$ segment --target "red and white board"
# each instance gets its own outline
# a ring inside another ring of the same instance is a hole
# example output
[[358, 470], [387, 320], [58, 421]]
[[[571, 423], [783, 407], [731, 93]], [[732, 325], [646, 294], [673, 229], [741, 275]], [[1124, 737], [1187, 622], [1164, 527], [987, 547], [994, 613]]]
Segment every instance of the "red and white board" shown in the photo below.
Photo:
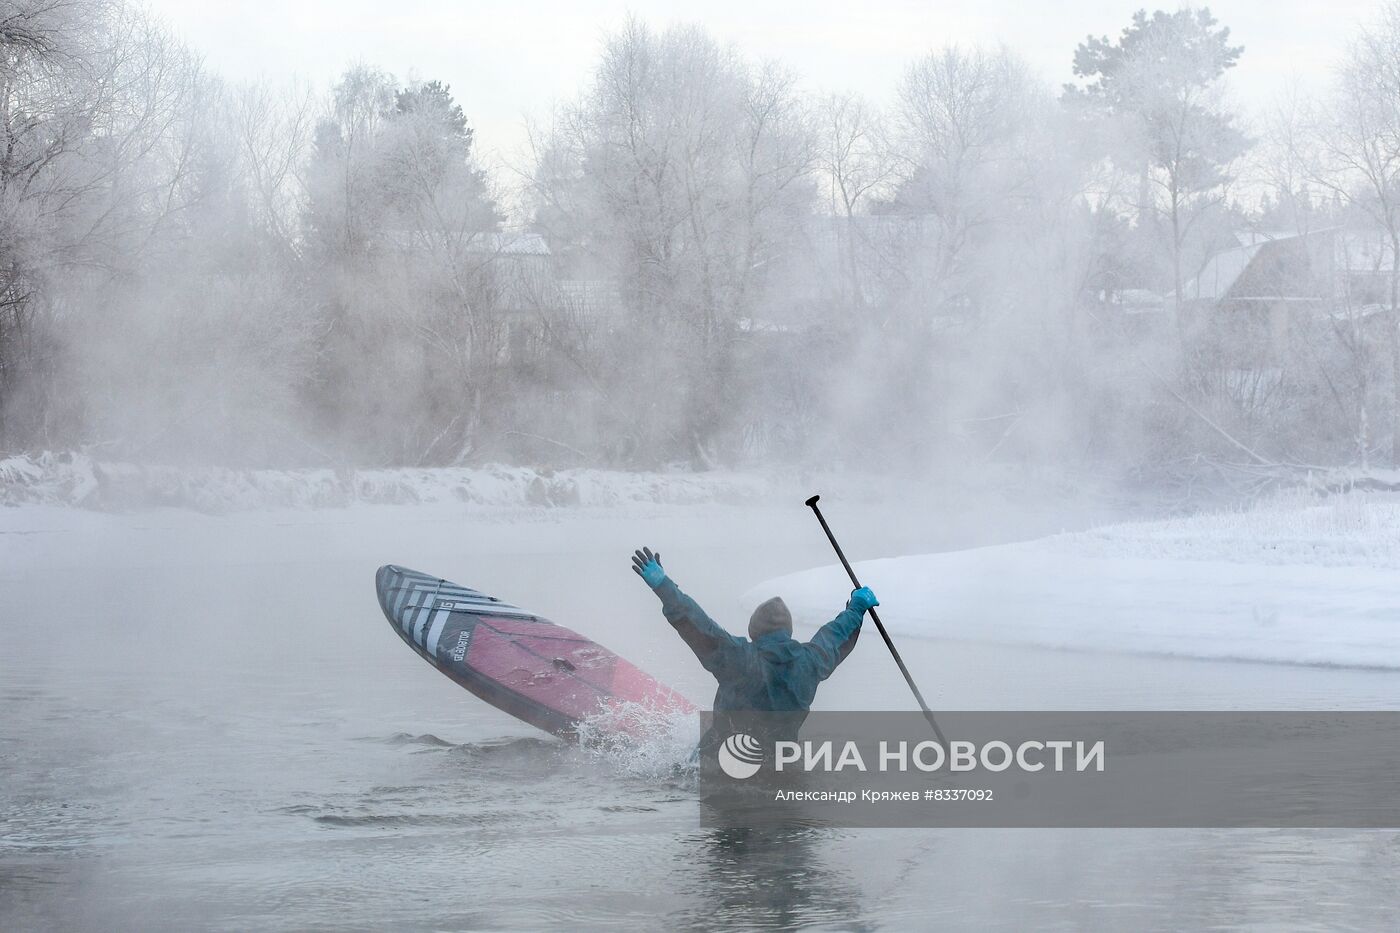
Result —
[[659, 682], [614, 653], [571, 630], [505, 602], [448, 581], [389, 564], [376, 573], [376, 588], [380, 606], [393, 628], [408, 645], [447, 676], [488, 703], [541, 729], [566, 738], [575, 738], [579, 723], [635, 704], [664, 713], [690, 713], [696, 709], [685, 697]]

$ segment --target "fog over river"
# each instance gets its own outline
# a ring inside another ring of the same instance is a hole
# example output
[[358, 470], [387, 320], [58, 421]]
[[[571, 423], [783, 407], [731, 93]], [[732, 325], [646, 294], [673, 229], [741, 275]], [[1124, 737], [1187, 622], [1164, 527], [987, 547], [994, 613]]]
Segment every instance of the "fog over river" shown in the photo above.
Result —
[[[788, 507], [705, 506], [551, 510], [384, 507], [206, 516], [173, 511], [115, 515], [35, 507], [0, 511], [0, 928], [208, 929], [681, 928], [813, 926], [858, 929], [942, 925], [1004, 929], [1182, 929], [1214, 924], [1377, 929], [1400, 921], [1393, 893], [1400, 849], [1394, 832], [1294, 831], [803, 830], [737, 832], [702, 828], [694, 789], [661, 766], [676, 749], [653, 749], [654, 760], [611, 758], [558, 742], [473, 698], [408, 652], [383, 619], [373, 597], [373, 569], [391, 560], [478, 587], [577, 628], [705, 704], [713, 687], [627, 566], [632, 546], [657, 546], [676, 581], [734, 630], [748, 615], [738, 596], [760, 581], [832, 560], [800, 498]], [[943, 709], [1382, 708], [1395, 705], [1395, 672], [1136, 657], [905, 637], [899, 644], [934, 707]], [[945, 550], [1043, 534], [1105, 517], [1009, 512], [993, 522], [836, 503], [827, 512], [853, 558]], [[818, 709], [908, 708], [906, 690], [877, 638], [868, 637], [821, 691]], [[881, 607], [898, 639], [900, 606]], [[799, 636], [826, 619], [798, 618]]]

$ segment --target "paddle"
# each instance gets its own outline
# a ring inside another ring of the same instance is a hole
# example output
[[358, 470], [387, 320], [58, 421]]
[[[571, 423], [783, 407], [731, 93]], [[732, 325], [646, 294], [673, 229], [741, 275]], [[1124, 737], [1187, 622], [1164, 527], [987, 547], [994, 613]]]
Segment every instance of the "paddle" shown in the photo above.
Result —
[[[874, 608], [870, 608], [869, 614], [921, 708], [924, 716], [932, 728], [940, 744], [946, 747], [946, 740], [939, 727], [932, 712], [914, 681]], [[817, 505], [820, 495], [814, 495], [806, 500], [805, 504], [812, 509], [854, 586], [860, 588], [861, 584]]]

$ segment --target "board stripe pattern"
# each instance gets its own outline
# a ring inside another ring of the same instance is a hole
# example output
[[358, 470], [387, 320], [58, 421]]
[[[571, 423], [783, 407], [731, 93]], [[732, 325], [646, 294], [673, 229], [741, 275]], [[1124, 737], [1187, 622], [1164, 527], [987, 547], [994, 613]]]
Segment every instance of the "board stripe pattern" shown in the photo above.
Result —
[[396, 566], [382, 568], [381, 574], [388, 574], [390, 578], [381, 581], [380, 592], [384, 607], [409, 640], [436, 657], [436, 642], [451, 612], [456, 611], [476, 615], [517, 618], [552, 624], [519, 607], [452, 582]]

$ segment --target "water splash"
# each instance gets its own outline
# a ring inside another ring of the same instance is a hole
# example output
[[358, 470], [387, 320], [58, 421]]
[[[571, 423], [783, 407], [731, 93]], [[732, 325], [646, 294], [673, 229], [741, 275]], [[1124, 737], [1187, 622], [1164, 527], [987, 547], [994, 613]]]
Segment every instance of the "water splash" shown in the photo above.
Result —
[[688, 778], [694, 775], [697, 766], [694, 755], [700, 736], [699, 716], [695, 713], [668, 706], [625, 701], [614, 703], [608, 708], [581, 721], [577, 730], [580, 746], [590, 755], [626, 775], [650, 780]]

